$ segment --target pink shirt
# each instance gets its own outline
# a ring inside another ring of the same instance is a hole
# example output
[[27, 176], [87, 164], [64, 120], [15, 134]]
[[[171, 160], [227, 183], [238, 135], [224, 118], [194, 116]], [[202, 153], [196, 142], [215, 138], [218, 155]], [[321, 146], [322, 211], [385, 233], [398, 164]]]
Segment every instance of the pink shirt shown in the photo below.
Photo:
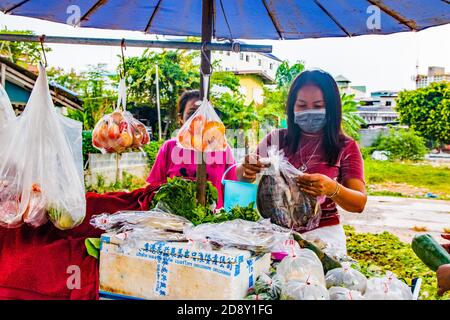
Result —
[[[267, 146], [274, 145], [282, 146], [289, 161], [294, 167], [299, 168], [305, 163], [307, 163], [307, 173], [318, 173], [323, 174], [342, 183], [349, 179], [354, 178], [358, 179], [364, 182], [364, 168], [362, 156], [359, 148], [357, 144], [353, 139], [346, 137], [344, 141], [344, 145], [340, 151], [336, 164], [329, 166], [325, 157], [325, 153], [322, 147], [323, 134], [302, 134], [297, 151], [293, 154], [288, 154], [283, 142], [287, 133], [287, 129], [276, 130], [267, 135], [259, 144], [257, 152], [263, 157], [267, 157]], [[339, 224], [340, 220], [336, 205], [331, 199], [328, 198], [321, 204], [322, 216], [319, 227], [334, 225]]]
[[[194, 179], [196, 175], [197, 162], [195, 162], [195, 151], [184, 149], [177, 146], [176, 139], [169, 139], [161, 146], [149, 176], [146, 181], [149, 183], [166, 183], [169, 176], [171, 178], [175, 176]], [[221, 181], [223, 174], [230, 166], [236, 164], [230, 147], [228, 146], [226, 151], [222, 152], [210, 152], [206, 154], [206, 162], [207, 180], [211, 182], [218, 190], [218, 195], [217, 208], [223, 207], [223, 187]], [[237, 180], [235, 166], [227, 174], [225, 178], [229, 180]]]

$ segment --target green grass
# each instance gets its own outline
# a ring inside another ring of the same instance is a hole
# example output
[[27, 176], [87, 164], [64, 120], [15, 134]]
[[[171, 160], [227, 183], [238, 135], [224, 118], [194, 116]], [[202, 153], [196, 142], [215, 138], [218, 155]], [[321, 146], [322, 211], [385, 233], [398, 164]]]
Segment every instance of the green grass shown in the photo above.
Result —
[[415, 254], [411, 248], [410, 244], [405, 243], [400, 241], [398, 237], [388, 232], [384, 232], [379, 234], [363, 233], [357, 233], [353, 227], [347, 226], [344, 227], [347, 237], [347, 251], [349, 256], [358, 261], [361, 268], [361, 272], [368, 277], [380, 276], [384, 275], [387, 270], [393, 272], [398, 278], [403, 280], [410, 286], [413, 278], [422, 278], [422, 284], [419, 297], [421, 299], [450, 299], [450, 293], [448, 292], [442, 297], [437, 297], [437, 285], [436, 274], [425, 265]]
[[[370, 159], [365, 159], [365, 177], [367, 185], [386, 183], [402, 183], [421, 188], [425, 188], [431, 192], [440, 195], [440, 198], [450, 198], [450, 167], [446, 166], [434, 167], [428, 164], [408, 162], [400, 162], [378, 161]], [[401, 196], [397, 191], [397, 196]], [[389, 189], [385, 191], [389, 193]], [[392, 193], [389, 195], [396, 195]]]

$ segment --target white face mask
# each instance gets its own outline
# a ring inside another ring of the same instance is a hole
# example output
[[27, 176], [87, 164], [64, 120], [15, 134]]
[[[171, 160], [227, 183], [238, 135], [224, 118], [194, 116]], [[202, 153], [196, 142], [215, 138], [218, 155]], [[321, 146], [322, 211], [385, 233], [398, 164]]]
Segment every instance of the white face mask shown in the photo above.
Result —
[[301, 130], [307, 133], [315, 133], [321, 130], [325, 126], [326, 122], [326, 109], [311, 109], [313, 110], [298, 111], [293, 113], [295, 117], [294, 122], [299, 126]]

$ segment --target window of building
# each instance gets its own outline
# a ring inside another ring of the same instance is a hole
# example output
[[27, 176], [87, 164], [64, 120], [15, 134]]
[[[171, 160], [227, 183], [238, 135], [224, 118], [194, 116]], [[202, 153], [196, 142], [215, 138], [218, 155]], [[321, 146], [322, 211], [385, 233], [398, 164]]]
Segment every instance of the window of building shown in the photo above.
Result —
[[246, 55], [246, 62], [249, 62], [250, 60], [250, 56], [248, 55]]
[[386, 101], [386, 106], [391, 106], [392, 104], [392, 102], [390, 101]]
[[244, 56], [243, 53], [240, 53], [240, 60], [243, 60]]
[[270, 63], [269, 67], [271, 71], [272, 69], [273, 71], [273, 63]]
[[261, 66], [262, 64], [262, 63], [261, 59], [258, 59], [258, 66]]

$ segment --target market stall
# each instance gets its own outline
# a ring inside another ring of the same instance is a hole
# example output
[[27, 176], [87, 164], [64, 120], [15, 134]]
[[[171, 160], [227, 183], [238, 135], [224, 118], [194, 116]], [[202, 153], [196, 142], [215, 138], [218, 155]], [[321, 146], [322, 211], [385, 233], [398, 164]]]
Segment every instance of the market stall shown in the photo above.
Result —
[[[44, 69], [41, 65], [39, 87], [35, 88], [37, 101], [46, 101], [46, 117], [36, 131], [48, 137], [49, 118], [59, 131], [50, 151], [57, 151], [54, 163], [38, 157], [33, 163], [54, 165], [43, 172], [31, 166], [27, 175], [23, 175], [24, 157], [11, 156], [16, 145], [9, 144], [9, 151], [1, 154], [17, 167], [1, 164], [2, 182], [14, 209], [6, 208], [0, 233], [0, 298], [96, 299], [101, 294], [108, 297], [152, 299], [346, 299], [415, 299], [418, 293], [390, 273], [380, 278], [367, 279], [351, 266], [352, 258], [336, 253], [332, 243], [306, 241], [300, 232], [316, 227], [320, 214], [318, 200], [298, 191], [292, 182], [292, 174], [298, 174], [280, 154], [273, 154], [268, 161], [271, 170], [262, 174], [256, 195], [257, 208], [231, 204], [226, 210], [214, 210], [217, 192], [206, 180], [205, 162], [201, 161], [197, 168], [197, 182], [174, 179], [163, 185], [151, 185], [130, 193], [84, 194], [75, 156], [69, 148], [69, 126], [75, 131], [76, 124], [66, 122], [53, 115]], [[383, 28], [357, 22], [367, 20], [367, 5], [361, 3], [345, 6], [332, 2], [284, 2], [248, 1], [244, 3], [215, 1], [194, 1], [188, 8], [178, 1], [154, 1], [142, 10], [131, 3], [85, 2], [77, 26], [138, 30], [158, 34], [201, 36], [201, 43], [187, 43], [109, 39], [88, 39], [42, 36], [0, 35], [0, 40], [17, 41], [36, 41], [51, 43], [117, 45], [201, 49], [201, 91], [202, 105], [180, 131], [177, 141], [180, 146], [195, 151], [201, 160], [209, 152], [222, 150], [226, 146], [225, 129], [208, 100], [209, 77], [211, 73], [210, 49], [267, 52], [270, 46], [240, 45], [233, 41], [238, 38], [259, 39], [295, 39], [326, 36], [348, 36], [417, 30], [450, 22], [444, 2], [435, 2], [429, 6], [429, 15], [423, 17], [421, 8], [401, 1], [393, 7], [381, 1], [368, 1], [378, 8]], [[121, 153], [128, 148], [141, 146], [147, 141], [142, 126], [127, 116], [125, 86], [121, 82], [121, 96], [118, 105], [123, 107], [101, 121], [95, 131], [93, 145], [105, 152]], [[70, 1], [46, 1], [45, 6], [39, 1], [0, 1], [0, 9], [6, 13], [33, 17], [59, 22], [67, 22], [66, 8]], [[68, 286], [67, 277], [74, 270], [70, 266], [77, 266], [83, 275], [81, 282]], [[12, 131], [27, 127], [26, 116], [9, 125]], [[41, 142], [30, 143], [35, 137], [30, 133], [26, 142], [36, 148], [43, 147]], [[121, 24], [110, 17], [129, 13]], [[213, 37], [229, 39], [229, 43], [211, 43]], [[86, 251], [86, 238], [100, 238], [100, 242], [88, 240], [90, 252]], [[30, 97], [29, 113], [38, 110]], [[64, 172], [64, 179], [55, 179], [53, 172]], [[23, 147], [24, 153], [40, 154], [27, 149]], [[344, 18], [351, 18], [347, 24], [339, 22]], [[70, 164], [61, 168], [61, 159]]]

